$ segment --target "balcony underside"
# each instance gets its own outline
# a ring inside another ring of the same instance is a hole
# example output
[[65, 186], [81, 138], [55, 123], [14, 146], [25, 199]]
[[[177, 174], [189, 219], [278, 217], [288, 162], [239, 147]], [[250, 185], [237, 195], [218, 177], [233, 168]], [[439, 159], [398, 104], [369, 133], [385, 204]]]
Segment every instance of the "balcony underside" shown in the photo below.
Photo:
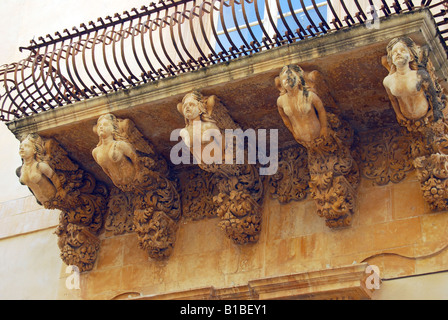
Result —
[[[350, 124], [360, 136], [373, 129], [399, 126], [382, 82], [388, 71], [382, 66], [381, 59], [386, 53], [386, 46], [390, 39], [399, 36], [410, 36], [419, 45], [430, 45], [430, 58], [440, 79], [448, 79], [448, 69], [445, 50], [436, 31], [434, 20], [428, 11], [423, 10], [381, 19], [380, 29], [369, 29], [364, 25], [360, 25], [274, 49], [237, 59], [229, 63], [216, 65], [193, 72], [179, 75], [100, 97], [80, 102], [7, 123], [9, 128], [20, 141], [24, 135], [35, 132], [45, 138], [52, 138], [58, 141], [71, 158], [102, 181], [112, 187], [111, 182], [92, 158], [91, 152], [99, 141], [92, 129], [99, 116], [106, 113], [112, 113], [121, 118], [129, 118], [164, 157], [169, 160], [170, 150], [178, 141], [169, 141], [172, 130], [185, 127], [183, 116], [178, 112], [176, 107], [186, 93], [197, 88], [205, 95], [216, 95], [228, 110], [233, 120], [244, 129], [279, 129], [279, 148], [285, 148], [297, 144], [285, 126], [277, 110], [276, 101], [280, 95], [273, 81], [284, 65], [298, 64], [306, 71], [317, 70], [322, 74], [338, 107], [337, 113]], [[441, 83], [446, 87], [446, 80]]]

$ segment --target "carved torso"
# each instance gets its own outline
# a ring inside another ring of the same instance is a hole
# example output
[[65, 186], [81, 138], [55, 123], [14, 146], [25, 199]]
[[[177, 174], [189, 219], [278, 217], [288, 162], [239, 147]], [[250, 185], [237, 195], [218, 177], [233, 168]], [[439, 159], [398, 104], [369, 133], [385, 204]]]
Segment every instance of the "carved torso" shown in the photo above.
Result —
[[429, 109], [429, 105], [425, 95], [422, 89], [422, 80], [416, 70], [412, 70], [403, 75], [397, 73], [397, 72], [387, 76], [384, 80], [384, 85], [389, 89], [391, 94], [397, 98], [403, 116], [411, 120], [419, 119], [425, 116]]
[[[216, 150], [221, 150], [221, 155], [224, 156], [224, 150], [225, 146], [222, 140], [218, 141], [213, 137], [207, 137], [205, 133], [208, 130], [216, 130], [216, 132], [221, 132], [215, 123], [202, 121], [194, 121], [187, 126], [181, 134], [185, 143], [190, 149], [193, 155], [197, 160], [199, 159], [203, 160], [203, 156], [209, 156], [209, 154], [202, 154], [203, 151], [208, 145], [212, 153]], [[194, 148], [195, 143], [200, 144], [200, 148]], [[196, 133], [200, 135], [200, 140], [195, 137]], [[210, 154], [213, 158], [216, 154]]]
[[54, 197], [56, 193], [56, 188], [51, 182], [42, 172], [39, 167], [40, 166], [47, 165], [43, 163], [35, 162], [31, 164], [24, 164], [21, 169], [20, 182], [27, 185], [32, 191], [36, 198], [42, 203], [48, 201]]
[[103, 169], [107, 175], [111, 178], [115, 185], [127, 185], [133, 182], [135, 174], [135, 167], [131, 160], [127, 157], [123, 151], [123, 145], [127, 142], [121, 141], [113, 141], [106, 144], [103, 144], [94, 149], [92, 153], [96, 161]]
[[285, 94], [279, 97], [278, 102], [287, 116], [291, 124], [294, 136], [296, 140], [301, 141], [309, 142], [319, 137], [321, 125], [311, 101], [311, 94], [307, 97], [303, 96], [302, 94], [294, 95]]

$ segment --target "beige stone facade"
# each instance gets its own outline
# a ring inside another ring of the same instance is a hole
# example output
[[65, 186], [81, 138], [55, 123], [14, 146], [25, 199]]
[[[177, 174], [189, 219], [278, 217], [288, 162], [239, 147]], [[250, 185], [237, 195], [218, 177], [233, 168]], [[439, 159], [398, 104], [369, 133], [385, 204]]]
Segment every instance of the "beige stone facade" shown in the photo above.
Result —
[[[271, 176], [262, 177], [263, 195], [259, 202], [261, 218], [254, 241], [239, 243], [222, 230], [223, 217], [207, 211], [201, 212], [190, 202], [194, 200], [209, 201], [214, 189], [210, 172], [191, 165], [170, 166], [169, 181], [177, 181], [184, 214], [175, 221], [175, 239], [171, 251], [160, 259], [141, 249], [142, 235], [134, 230], [126, 215], [133, 211], [104, 197], [108, 207], [102, 214], [102, 228], [88, 233], [98, 244], [93, 265], [80, 273], [78, 288], [76, 275], [60, 257], [60, 243], [68, 240], [57, 230], [71, 205], [57, 203], [58, 210], [38, 205], [32, 195], [3, 202], [0, 206], [0, 254], [4, 262], [0, 268], [0, 299], [113, 299], [146, 300], [199, 299], [370, 299], [377, 300], [410, 299], [447, 299], [448, 273], [447, 211], [433, 211], [423, 196], [421, 181], [406, 152], [411, 140], [395, 121], [381, 81], [388, 73], [381, 63], [389, 39], [401, 36], [411, 37], [416, 43], [431, 45], [430, 60], [439, 79], [446, 79], [448, 72], [446, 53], [437, 33], [432, 15], [425, 10], [381, 19], [382, 29], [371, 30], [362, 25], [218, 65], [73, 104], [6, 123], [8, 127], [20, 141], [29, 133], [38, 133], [50, 146], [53, 141], [68, 154], [64, 156], [80, 166], [83, 178], [80, 195], [100, 197], [97, 191], [86, 192], [83, 183], [90, 178], [105, 185], [110, 195], [116, 186], [90, 154], [99, 141], [92, 129], [101, 115], [112, 113], [118, 118], [131, 120], [136, 130], [131, 134], [140, 134], [167, 160], [174, 143], [168, 139], [171, 131], [184, 126], [184, 120], [175, 108], [185, 94], [199, 87], [206, 96], [216, 95], [221, 100], [213, 107], [226, 109], [234, 122], [244, 128], [279, 129], [279, 151], [291, 150], [295, 156], [306, 153], [282, 124], [275, 102], [279, 94], [274, 81], [285, 64], [300, 64], [306, 71], [318, 69], [323, 73], [340, 110], [338, 115], [349, 123], [355, 137], [351, 149], [360, 172], [353, 209], [346, 224], [336, 227], [317, 214], [319, 203], [308, 188], [301, 197], [289, 194], [291, 201], [281, 201], [282, 192]], [[280, 159], [282, 176], [279, 183], [291, 183], [288, 178], [295, 179], [297, 189], [303, 175], [296, 162], [287, 162], [286, 157]], [[203, 178], [209, 189], [188, 184]], [[141, 190], [120, 188], [121, 194], [136, 193]], [[185, 191], [197, 191], [194, 198], [185, 199]], [[187, 211], [185, 205], [190, 205], [198, 211]], [[142, 204], [140, 210], [149, 209]]]

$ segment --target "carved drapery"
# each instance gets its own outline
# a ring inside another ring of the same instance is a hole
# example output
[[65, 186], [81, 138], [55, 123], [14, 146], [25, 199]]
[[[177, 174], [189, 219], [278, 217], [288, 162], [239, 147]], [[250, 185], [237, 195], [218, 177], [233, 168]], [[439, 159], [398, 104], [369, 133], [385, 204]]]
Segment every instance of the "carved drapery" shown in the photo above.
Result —
[[353, 131], [347, 122], [342, 120], [334, 113], [327, 110], [337, 111], [337, 106], [322, 75], [316, 71], [305, 73], [298, 65], [290, 65], [283, 68], [279, 76], [275, 79], [275, 83], [280, 92], [277, 102], [278, 109], [286, 127], [290, 130], [297, 142], [306, 148], [308, 155], [307, 163], [310, 176], [309, 186], [311, 195], [317, 206], [317, 214], [325, 219], [328, 227], [333, 228], [349, 226], [355, 209], [356, 192], [359, 179], [358, 167], [351, 154], [351, 149], [353, 142]]
[[[225, 129], [241, 129], [231, 118], [225, 106], [220, 102], [216, 96], [204, 97], [198, 90], [185, 95], [182, 102], [178, 104], [177, 109], [184, 116], [186, 123], [182, 137], [192, 154], [197, 160], [198, 166], [203, 170], [212, 174], [216, 193], [213, 197], [213, 207], [209, 202], [208, 207], [214, 209], [216, 213], [221, 219], [220, 226], [228, 237], [238, 244], [243, 244], [258, 241], [261, 225], [262, 216], [261, 211], [261, 204], [263, 196], [263, 182], [254, 164], [237, 164], [236, 155], [237, 146], [235, 141], [224, 141]], [[215, 151], [222, 151], [221, 158], [209, 163], [200, 157], [211, 141], [203, 142], [203, 134], [208, 128], [220, 133], [221, 138], [215, 139]], [[224, 158], [228, 146], [227, 143], [232, 144], [233, 155], [231, 155], [232, 163], [227, 163]], [[200, 156], [195, 150], [194, 142], [199, 143]], [[195, 125], [199, 128], [198, 135], [194, 131]]]
[[[133, 217], [133, 229], [138, 237], [139, 245], [151, 258], [159, 259], [168, 257], [171, 253], [175, 243], [177, 228], [177, 223], [181, 216], [181, 208], [177, 182], [169, 177], [168, 165], [164, 159], [155, 153], [154, 149], [138, 130], [130, 119], [119, 119], [110, 113], [99, 118], [94, 130], [100, 137], [100, 141], [92, 153], [95, 160], [109, 176], [115, 185], [122, 193], [115, 191], [109, 200], [109, 218], [112, 224], [117, 224], [118, 219], [124, 219], [123, 232], [131, 229], [129, 220], [131, 214], [126, 212], [132, 209]], [[118, 209], [112, 209], [117, 202], [119, 203]], [[114, 218], [114, 213], [121, 215]]]
[[[20, 153], [23, 160], [23, 164], [18, 171], [21, 183], [26, 184], [36, 197], [39, 203], [48, 209], [61, 209], [60, 221], [55, 233], [58, 235], [58, 245], [61, 251], [61, 258], [68, 265], [76, 265], [81, 272], [91, 270], [96, 260], [100, 244], [98, 234], [103, 224], [103, 217], [106, 207], [107, 190], [105, 186], [96, 182], [92, 175], [79, 168], [77, 164], [70, 159], [64, 149], [54, 139], [42, 139], [38, 134], [31, 134], [21, 142]], [[31, 147], [31, 151], [26, 151], [27, 145]]]
[[408, 130], [412, 138], [410, 151], [424, 197], [432, 210], [446, 210], [448, 206], [448, 198], [445, 191], [447, 183], [447, 153], [448, 128], [446, 114], [447, 99], [435, 75], [433, 66], [428, 58], [428, 48], [417, 46], [413, 40], [407, 37], [393, 38], [387, 46], [387, 56], [382, 58], [383, 65], [389, 70], [389, 75], [384, 79], [383, 83], [395, 112], [399, 124]]

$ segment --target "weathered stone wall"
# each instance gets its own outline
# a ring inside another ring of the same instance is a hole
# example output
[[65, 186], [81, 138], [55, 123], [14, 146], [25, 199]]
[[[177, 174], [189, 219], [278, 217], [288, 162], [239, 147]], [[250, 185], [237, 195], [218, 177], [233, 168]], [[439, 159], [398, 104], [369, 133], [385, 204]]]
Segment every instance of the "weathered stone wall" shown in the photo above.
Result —
[[[419, 183], [412, 172], [405, 180], [396, 184], [390, 183], [384, 186], [373, 186], [370, 181], [362, 179], [359, 190], [358, 203], [351, 227], [335, 230], [326, 227], [324, 220], [316, 215], [316, 208], [312, 199], [282, 204], [268, 196], [264, 204], [262, 230], [259, 243], [240, 246], [235, 244], [225, 236], [218, 226], [219, 219], [213, 218], [181, 223], [172, 255], [165, 261], [150, 260], [143, 251], [137, 248], [137, 238], [134, 233], [107, 237], [103, 235], [99, 257], [93, 270], [81, 275], [81, 297], [87, 299], [110, 299], [126, 293], [135, 293], [129, 296], [145, 296], [184, 291], [206, 287], [223, 288], [243, 286], [255, 279], [333, 268], [365, 262], [379, 267], [382, 280], [446, 270], [448, 266], [448, 254], [446, 236], [448, 225], [448, 216], [446, 212], [430, 213], [421, 195]], [[392, 297], [377, 293], [373, 297]], [[425, 298], [424, 294], [416, 293], [416, 298]], [[393, 282], [387, 282], [386, 288], [390, 288]], [[399, 293], [391, 298], [400, 299]]]

